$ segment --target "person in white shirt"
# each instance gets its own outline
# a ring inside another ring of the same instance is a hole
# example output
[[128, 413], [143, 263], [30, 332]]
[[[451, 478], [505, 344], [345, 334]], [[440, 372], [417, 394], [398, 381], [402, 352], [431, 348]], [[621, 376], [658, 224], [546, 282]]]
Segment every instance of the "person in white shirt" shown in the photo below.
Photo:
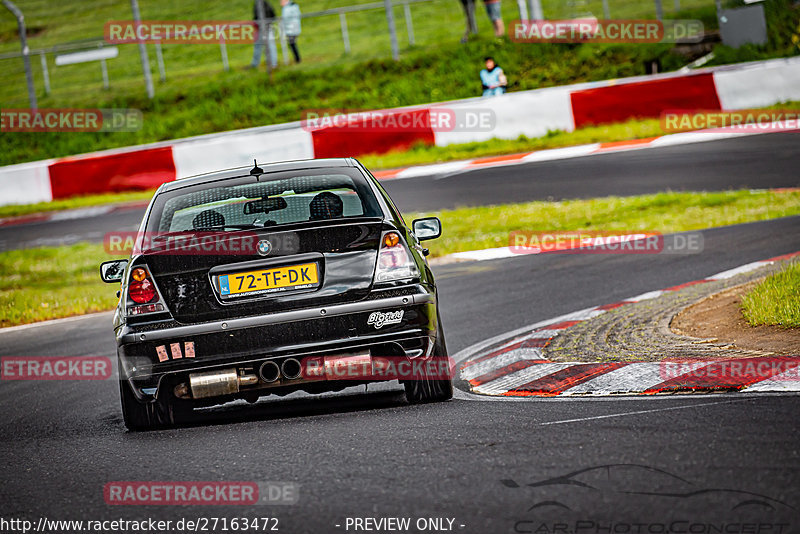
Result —
[[299, 6], [292, 0], [281, 0], [282, 11], [281, 13], [284, 30], [290, 47], [297, 63], [301, 61], [300, 55], [297, 46], [296, 41], [301, 32], [301, 12]]

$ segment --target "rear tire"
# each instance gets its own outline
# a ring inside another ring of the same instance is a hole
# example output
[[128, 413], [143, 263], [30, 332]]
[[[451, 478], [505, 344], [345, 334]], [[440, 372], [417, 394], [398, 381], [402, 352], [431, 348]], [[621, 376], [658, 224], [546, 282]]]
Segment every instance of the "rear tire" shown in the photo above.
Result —
[[[440, 402], [448, 400], [453, 397], [453, 385], [451, 379], [441, 380], [425, 376], [418, 379], [404, 382], [405, 393], [407, 401], [411, 404], [418, 404], [432, 402]], [[439, 336], [432, 355], [437, 358], [447, 358], [447, 351], [440, 325]]]
[[162, 399], [157, 399], [151, 402], [141, 403], [135, 397], [126, 380], [120, 378], [120, 391], [122, 415], [126, 427], [131, 431], [143, 431], [169, 427], [185, 421], [192, 408], [182, 406], [176, 401], [169, 402]]

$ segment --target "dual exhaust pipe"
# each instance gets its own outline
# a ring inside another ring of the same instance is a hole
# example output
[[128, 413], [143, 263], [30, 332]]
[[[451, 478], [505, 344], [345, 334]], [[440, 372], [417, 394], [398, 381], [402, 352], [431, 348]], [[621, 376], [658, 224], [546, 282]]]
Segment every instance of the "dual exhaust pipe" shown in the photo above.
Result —
[[[195, 399], [221, 396], [240, 393], [242, 387], [258, 386], [259, 379], [268, 384], [274, 383], [280, 379], [293, 380], [301, 378], [303, 374], [303, 367], [300, 360], [290, 357], [282, 360], [280, 364], [273, 360], [267, 360], [262, 362], [257, 371], [257, 375], [249, 374], [244, 370], [240, 372], [234, 368], [189, 374], [189, 384], [184, 383], [176, 385], [173, 391], [177, 397], [186, 399], [191, 397]], [[325, 379], [323, 375], [327, 372], [329, 363], [335, 368], [336, 363], [356, 364], [360, 365], [371, 360], [370, 351], [335, 357], [324, 357], [324, 368], [318, 369], [325, 372], [316, 379]]]
[[275, 361], [269, 360], [263, 362], [259, 368], [258, 373], [261, 379], [268, 383], [276, 382], [282, 375], [285, 379], [291, 380], [299, 378], [302, 373], [302, 366], [300, 361], [294, 358], [287, 358], [281, 363], [280, 368]]

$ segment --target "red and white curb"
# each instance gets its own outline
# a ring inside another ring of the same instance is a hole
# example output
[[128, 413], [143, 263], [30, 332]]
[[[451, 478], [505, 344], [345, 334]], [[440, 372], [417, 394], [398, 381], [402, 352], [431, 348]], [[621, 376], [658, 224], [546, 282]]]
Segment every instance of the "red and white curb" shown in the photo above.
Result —
[[482, 342], [459, 352], [453, 358], [457, 372], [473, 393], [487, 396], [522, 397], [640, 395], [679, 392], [708, 392], [738, 390], [746, 392], [800, 392], [800, 356], [755, 357], [719, 360], [668, 361], [640, 363], [611, 362], [595, 363], [558, 363], [543, 359], [542, 350], [549, 341], [571, 326], [628, 304], [655, 298], [667, 292], [698, 284], [727, 279], [779, 261], [800, 256], [800, 251], [789, 254], [751, 263], [713, 275], [707, 278], [632, 297], [616, 303], [589, 308], [527, 326]]
[[763, 130], [734, 131], [720, 128], [677, 133], [656, 137], [612, 142], [596, 143], [560, 148], [548, 149], [531, 152], [480, 158], [427, 165], [422, 165], [374, 172], [375, 177], [382, 180], [412, 178], [428, 176], [456, 174], [480, 169], [557, 160], [610, 153], [695, 143], [776, 132], [796, 131], [800, 129], [796, 127], [774, 123], [763, 125]]

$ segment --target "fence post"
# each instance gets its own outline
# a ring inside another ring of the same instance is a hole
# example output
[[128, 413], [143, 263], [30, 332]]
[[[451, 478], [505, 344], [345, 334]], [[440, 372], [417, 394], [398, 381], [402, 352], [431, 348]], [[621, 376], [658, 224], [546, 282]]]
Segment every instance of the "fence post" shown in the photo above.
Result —
[[45, 88], [45, 92], [48, 96], [51, 92], [49, 74], [45, 52], [43, 50], [40, 54], [41, 63], [43, 75], [43, 79]]
[[655, 0], [656, 16], [659, 21], [663, 20], [663, 8], [661, 0]]
[[412, 19], [410, 6], [407, 0], [404, 4], [404, 13], [406, 21], [409, 45], [413, 46], [415, 43], [415, 39]]
[[674, 0], [674, 7], [675, 11], [679, 11], [680, 9], [680, 0]]
[[392, 2], [392, 0], [384, 0], [384, 4], [388, 27], [389, 28], [392, 56], [394, 60], [399, 60], [399, 49]]
[[284, 66], [289, 65], [289, 60], [287, 48], [287, 41], [283, 21], [283, 19], [281, 18], [277, 27], [280, 41], [281, 43], [281, 48], [284, 61]]
[[30, 61], [30, 50], [27, 43], [26, 28], [23, 13], [9, 0], [3, 0], [3, 4], [10, 10], [17, 20], [19, 31], [24, 65], [30, 106], [33, 110], [37, 109], [37, 104], [33, 79]]
[[345, 54], [350, 54], [350, 44], [346, 16], [344, 12], [340, 11], [339, 13], [341, 30], [344, 46]]
[[[154, 97], [154, 89], [146, 47], [144, 41], [138, 39], [138, 45], [145, 81], [148, 98], [153, 99]], [[141, 21], [141, 19], [137, 0], [130, 0], [134, 21], [137, 26]]]
[[603, 18], [607, 20], [611, 18], [609, 4], [608, 5], [608, 0], [602, 0], [602, 4], [604, 16], [605, 17]]
[[[101, 70], [103, 82], [103, 88], [108, 90], [110, 86], [106, 59], [101, 59], [100, 62], [101, 66]], [[103, 46], [103, 43], [101, 42], [96, 45], [100, 50]]]
[[160, 81], [165, 83], [166, 79], [165, 67], [163, 59], [162, 49], [160, 41], [157, 41], [155, 44], [156, 55], [158, 68], [159, 72]]
[[106, 91], [110, 87], [107, 67], [107, 63], [105, 59], [101, 59], [101, 69], [103, 81], [103, 86]]
[[220, 37], [220, 50], [223, 67], [224, 71], [229, 71], [229, 65], [227, 49], [226, 44], [224, 37]]

